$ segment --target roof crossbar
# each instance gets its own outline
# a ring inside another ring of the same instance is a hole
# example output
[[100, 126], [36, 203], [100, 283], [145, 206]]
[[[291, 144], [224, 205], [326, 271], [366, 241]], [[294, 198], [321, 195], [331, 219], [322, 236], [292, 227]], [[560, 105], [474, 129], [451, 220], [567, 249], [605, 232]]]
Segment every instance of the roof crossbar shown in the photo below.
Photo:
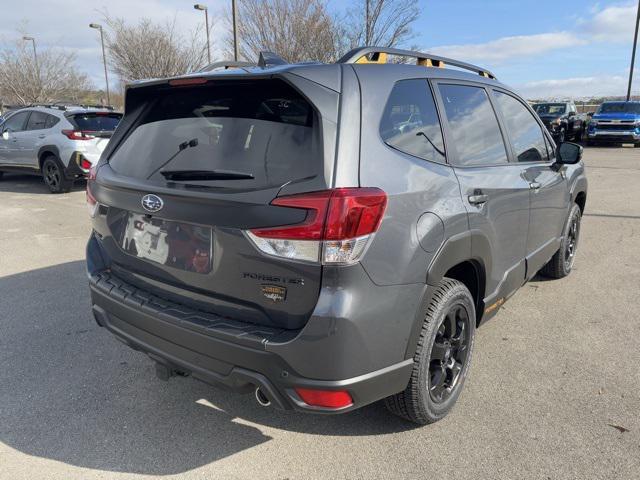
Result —
[[496, 79], [495, 75], [488, 70], [478, 66], [449, 58], [422, 52], [383, 47], [359, 47], [350, 51], [337, 61], [336, 63], [360, 64], [365, 63], [380, 64], [387, 63], [387, 59], [388, 55], [413, 58], [416, 58], [416, 65], [428, 67], [438, 67], [443, 68], [448, 65], [470, 71], [487, 78]]

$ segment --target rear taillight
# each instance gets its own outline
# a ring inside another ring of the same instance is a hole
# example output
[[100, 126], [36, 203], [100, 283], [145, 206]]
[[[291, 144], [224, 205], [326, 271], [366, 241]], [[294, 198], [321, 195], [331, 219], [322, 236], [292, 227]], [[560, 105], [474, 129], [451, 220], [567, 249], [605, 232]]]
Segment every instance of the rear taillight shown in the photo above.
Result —
[[80, 162], [80, 166], [83, 170], [88, 171], [92, 168], [92, 163], [88, 160], [85, 158], [81, 158]]
[[89, 140], [97, 138], [92, 134], [93, 132], [86, 131], [74, 130], [65, 129], [60, 132], [66, 136], [66, 137], [72, 140]]
[[90, 167], [89, 175], [87, 180], [86, 193], [86, 200], [89, 213], [90, 217], [94, 218], [98, 210], [99, 205], [96, 199], [91, 192], [91, 186], [96, 178], [97, 171], [97, 167], [98, 166], [94, 165]]
[[350, 264], [358, 261], [370, 241], [372, 236], [378, 229], [386, 208], [387, 196], [382, 190], [375, 188], [339, 188], [330, 190], [279, 197], [272, 201], [272, 205], [308, 210], [305, 221], [296, 225], [255, 229], [248, 231], [247, 235], [262, 252], [272, 255], [297, 260], [316, 262], [320, 261], [325, 264]]
[[201, 77], [191, 77], [193, 78], [188, 78], [174, 79], [169, 81], [169, 86], [182, 86], [199, 85], [207, 83], [207, 78]]
[[347, 407], [353, 405], [353, 400], [349, 392], [342, 390], [321, 390], [301, 388], [295, 388], [295, 391], [303, 402], [308, 405], [313, 406], [334, 409], [338, 409]]

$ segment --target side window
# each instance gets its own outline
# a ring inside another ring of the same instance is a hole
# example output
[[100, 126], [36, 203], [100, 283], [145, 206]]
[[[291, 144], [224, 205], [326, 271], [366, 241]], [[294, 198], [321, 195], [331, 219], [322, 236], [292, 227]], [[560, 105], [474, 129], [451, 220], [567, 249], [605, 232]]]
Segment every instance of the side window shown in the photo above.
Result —
[[56, 125], [59, 121], [59, 118], [56, 117], [52, 115], [47, 115], [46, 123], [44, 128], [47, 129], [51, 128]]
[[517, 99], [507, 94], [498, 91], [494, 91], [494, 95], [497, 101], [498, 106], [504, 118], [515, 153], [516, 157], [519, 162], [547, 162], [549, 159], [545, 142], [544, 135], [540, 126], [528, 109]]
[[411, 80], [403, 80], [396, 83], [388, 99], [380, 125], [380, 133], [383, 140], [390, 146], [405, 153], [427, 160], [437, 162], [444, 162], [445, 157], [443, 137], [432, 93], [427, 81], [423, 79], [413, 79]]
[[24, 112], [20, 112], [13, 115], [5, 122], [4, 127], [7, 130], [11, 132], [16, 132], [23, 131], [24, 129], [27, 118], [30, 112], [26, 111]]
[[486, 92], [483, 88], [470, 86], [441, 84], [439, 88], [445, 108], [448, 124], [452, 134], [453, 142], [457, 151], [456, 166], [477, 166], [501, 164], [508, 162], [507, 152], [498, 122]]
[[30, 116], [27, 125], [26, 130], [37, 130], [44, 129], [46, 121], [48, 115], [46, 113], [35, 111], [33, 111]]

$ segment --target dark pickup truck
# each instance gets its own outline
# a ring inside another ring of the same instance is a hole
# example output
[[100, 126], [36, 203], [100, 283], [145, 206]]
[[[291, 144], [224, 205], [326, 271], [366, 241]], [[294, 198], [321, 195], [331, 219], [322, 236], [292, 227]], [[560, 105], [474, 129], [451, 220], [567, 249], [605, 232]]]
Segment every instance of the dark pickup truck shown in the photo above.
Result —
[[581, 140], [585, 131], [587, 122], [585, 117], [577, 113], [576, 105], [572, 102], [554, 102], [552, 103], [540, 103], [533, 105], [533, 108], [543, 122], [558, 144], [563, 142], [567, 139], [573, 139], [575, 142]]

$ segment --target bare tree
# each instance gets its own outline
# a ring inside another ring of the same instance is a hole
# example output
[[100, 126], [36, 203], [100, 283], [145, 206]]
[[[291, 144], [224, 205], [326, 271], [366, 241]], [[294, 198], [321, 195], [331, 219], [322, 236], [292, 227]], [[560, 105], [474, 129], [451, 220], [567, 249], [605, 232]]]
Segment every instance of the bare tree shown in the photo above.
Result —
[[400, 46], [408, 41], [413, 37], [412, 24], [419, 16], [418, 0], [356, 0], [355, 5], [349, 11], [348, 16], [349, 20], [348, 35], [351, 47], [362, 45], [389, 47], [395, 47]]
[[149, 78], [157, 78], [174, 76], [196, 71], [206, 64], [206, 47], [202, 42], [200, 29], [190, 32], [187, 38], [177, 31], [175, 19], [164, 24], [152, 22], [149, 18], [142, 18], [137, 24], [129, 25], [121, 18], [114, 18], [105, 13], [105, 22], [111, 30], [106, 32], [105, 42], [108, 53], [108, 60], [111, 70], [119, 76], [122, 80], [127, 81]]
[[17, 41], [13, 47], [7, 47], [0, 51], [0, 100], [7, 104], [49, 103], [59, 101], [66, 101], [79, 102], [92, 87], [88, 77], [76, 68], [76, 54], [57, 49], [39, 49], [37, 67], [31, 48], [22, 41]]
[[[272, 51], [280, 55], [289, 62], [314, 61], [330, 62], [338, 58], [348, 46], [344, 40], [346, 38], [337, 20], [328, 10], [324, 0], [238, 0], [238, 31], [240, 56], [249, 61], [254, 61], [262, 50]], [[231, 34], [227, 40], [228, 54], [232, 59], [233, 47], [233, 39]]]

